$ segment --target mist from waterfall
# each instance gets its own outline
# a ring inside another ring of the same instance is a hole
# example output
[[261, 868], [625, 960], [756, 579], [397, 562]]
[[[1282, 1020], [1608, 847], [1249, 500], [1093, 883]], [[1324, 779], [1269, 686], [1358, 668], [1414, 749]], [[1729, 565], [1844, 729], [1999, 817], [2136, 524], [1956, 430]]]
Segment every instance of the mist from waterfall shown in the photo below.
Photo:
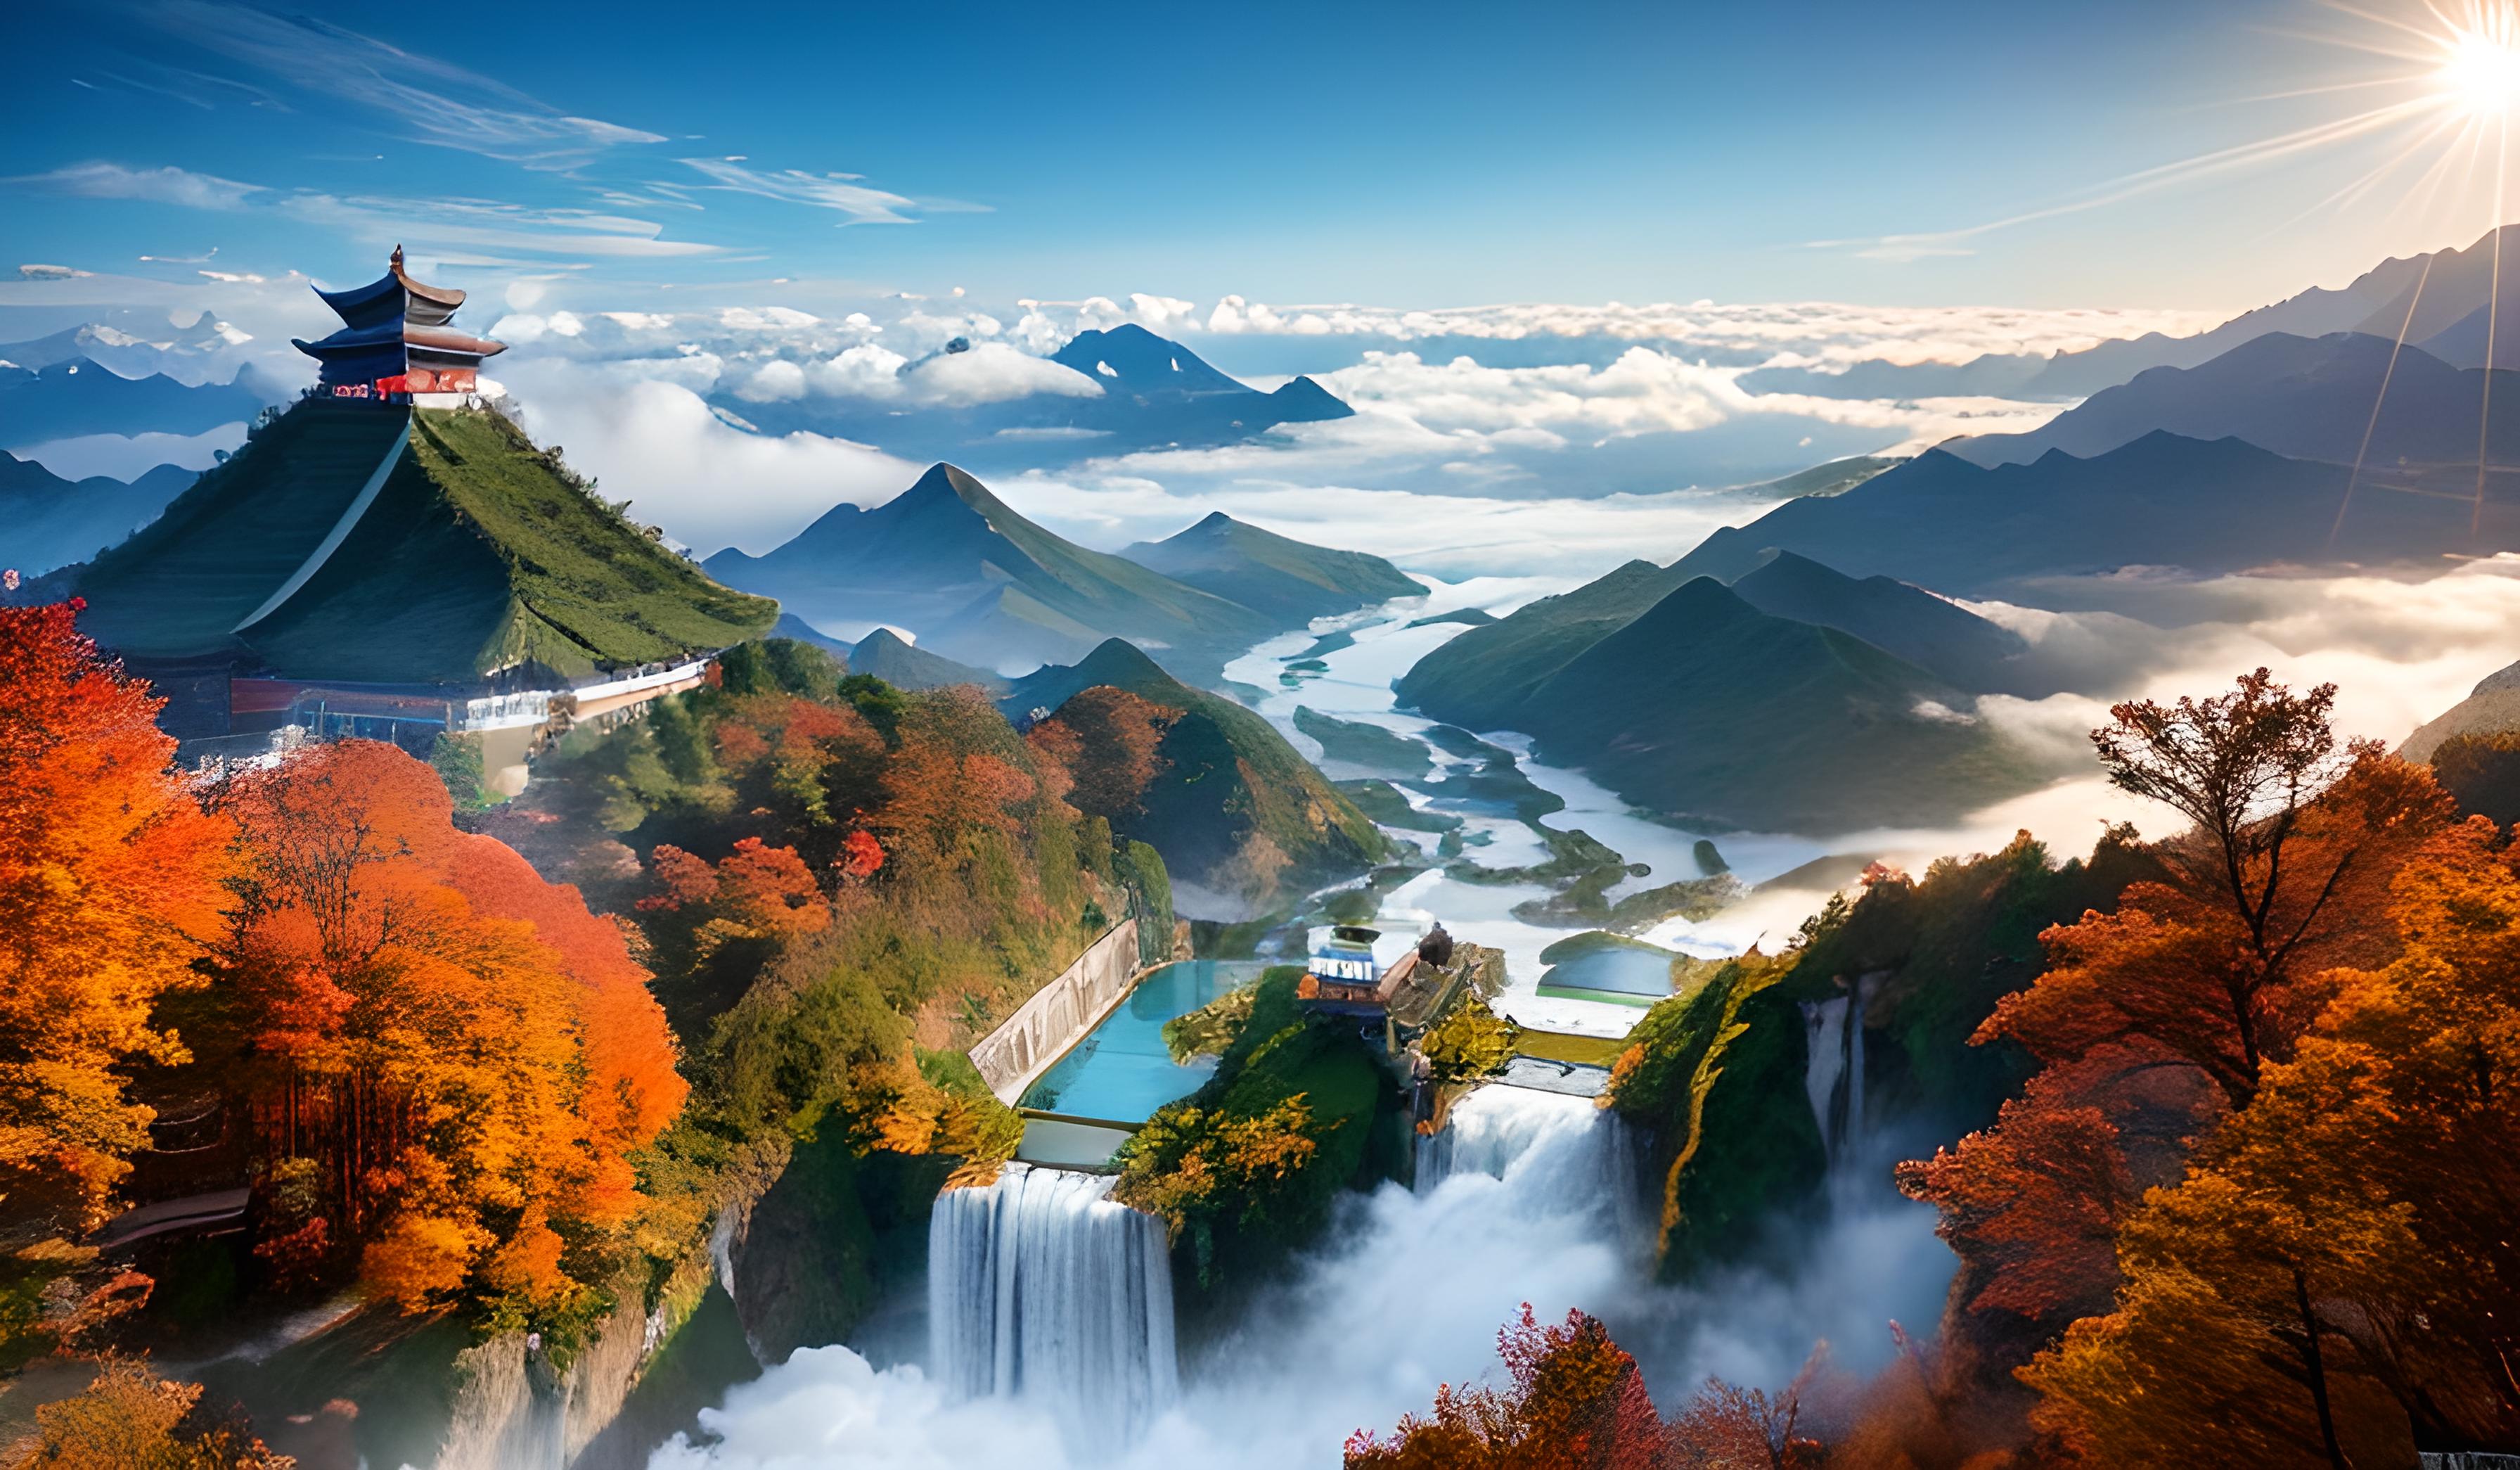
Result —
[[[878, 1372], [846, 1347], [804, 1350], [700, 1417], [716, 1445], [668, 1444], [652, 1470], [760, 1470], [795, 1465], [1157, 1470], [1188, 1464], [1244, 1470], [1337, 1466], [1346, 1437], [1426, 1409], [1438, 1385], [1497, 1376], [1496, 1333], [1527, 1301], [1544, 1321], [1577, 1308], [1600, 1316], [1641, 1361], [1659, 1403], [1676, 1410], [1708, 1373], [1771, 1388], [1786, 1380], [1821, 1337], [1852, 1370], [1887, 1360], [1887, 1319], [1930, 1323], [1951, 1268], [1927, 1210], [1900, 1200], [1887, 1186], [1887, 1154], [1854, 1171], [1877, 1184], [1847, 1196], [1800, 1248], [1791, 1273], [1743, 1265], [1682, 1289], [1648, 1284], [1654, 1181], [1637, 1177], [1638, 1139], [1589, 1099], [1489, 1085], [1453, 1106], [1446, 1134], [1420, 1141], [1415, 1189], [1392, 1184], [1342, 1201], [1329, 1226], [1287, 1280], [1253, 1294], [1236, 1328], [1182, 1364], [1179, 1397], [1124, 1449], [1078, 1429], [1075, 1415], [1044, 1402], [1049, 1383], [1023, 1374], [1010, 1393], [997, 1376], [999, 1334], [989, 1337], [989, 1394], [972, 1398], [982, 1355], [950, 1321], [938, 1337], [939, 1377], [910, 1366]], [[991, 1212], [991, 1229], [1069, 1231], [1092, 1210], [1112, 1211], [1091, 1176], [1043, 1177], [1022, 1181], [1022, 1206], [1006, 1202], [1006, 1184], [952, 1203], [952, 1237], [968, 1250], [979, 1226], [963, 1212]], [[967, 1321], [981, 1279], [1024, 1327], [1026, 1263], [1042, 1261], [1027, 1241], [1014, 1249], [1015, 1286], [999, 1295], [1001, 1254], [983, 1273], [968, 1255], [942, 1267], [959, 1284], [945, 1315]], [[1079, 1294], [1058, 1311], [1102, 1312]], [[1086, 1272], [1125, 1270], [1104, 1258]], [[1053, 1299], [1069, 1288], [1039, 1283]]]

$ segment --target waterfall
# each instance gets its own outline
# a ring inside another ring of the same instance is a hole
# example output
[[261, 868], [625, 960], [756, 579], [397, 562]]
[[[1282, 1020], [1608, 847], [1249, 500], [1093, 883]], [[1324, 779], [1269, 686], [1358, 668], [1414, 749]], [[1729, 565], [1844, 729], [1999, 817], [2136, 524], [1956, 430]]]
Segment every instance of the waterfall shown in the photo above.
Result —
[[[1419, 1196], [1430, 1194], [1447, 1179], [1462, 1174], [1483, 1174], [1502, 1179], [1543, 1140], [1555, 1141], [1561, 1133], [1570, 1139], [1590, 1128], [1598, 1113], [1591, 1099], [1492, 1084], [1470, 1092], [1450, 1108], [1442, 1131], [1417, 1139], [1414, 1189]], [[1553, 1162], [1560, 1151], [1552, 1149], [1547, 1154]]]
[[[1806, 1085], [1808, 1100], [1827, 1158], [1833, 1167], [1839, 1155], [1842, 1136], [1837, 1108], [1839, 1085], [1846, 1076], [1849, 997], [1840, 996], [1822, 1001], [1807, 1001], [1800, 1003], [1806, 1029], [1807, 1054]], [[1860, 1034], [1860, 1019], [1854, 1029]]]
[[1872, 997], [1885, 975], [1879, 971], [1859, 976], [1852, 1001], [1848, 1031], [1849, 1064], [1848, 1068], [1847, 1106], [1841, 1137], [1841, 1153], [1849, 1153], [1868, 1135], [1868, 1121], [1866, 1109], [1867, 1067], [1865, 1050], [1867, 1022]]
[[1413, 1193], [1429, 1198], [1450, 1180], [1483, 1175], [1508, 1185], [1501, 1208], [1564, 1212], [1569, 1202], [1598, 1201], [1616, 1238], [1632, 1252], [1651, 1249], [1656, 1228], [1637, 1164], [1638, 1140], [1622, 1120], [1586, 1098], [1493, 1083], [1476, 1089], [1455, 1103], [1440, 1133], [1418, 1138]]
[[1125, 1444], [1177, 1397], [1178, 1384], [1168, 1246], [1163, 1226], [1155, 1218], [1107, 1200], [1111, 1177], [1010, 1163], [992, 1186], [945, 1191], [930, 1212], [928, 1280], [931, 1371], [952, 1398], [1020, 1397], [1042, 1403], [1082, 1435]]
[[1866, 1070], [1866, 1018], [1871, 998], [1884, 976], [1879, 971], [1858, 978], [1853, 994], [1800, 1003], [1806, 1029], [1807, 1053], [1806, 1093], [1832, 1176], [1852, 1160], [1857, 1145], [1867, 1136]]

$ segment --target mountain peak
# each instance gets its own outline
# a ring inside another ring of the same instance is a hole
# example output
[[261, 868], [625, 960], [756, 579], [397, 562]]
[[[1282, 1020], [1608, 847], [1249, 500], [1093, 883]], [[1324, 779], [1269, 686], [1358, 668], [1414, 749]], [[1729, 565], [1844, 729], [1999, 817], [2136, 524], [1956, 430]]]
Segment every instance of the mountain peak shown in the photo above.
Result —
[[1700, 635], [1707, 629], [1767, 618], [1726, 584], [1709, 575], [1693, 576], [1661, 599], [1635, 620], [1631, 627]]
[[1091, 676], [1088, 684], [1110, 684], [1116, 687], [1131, 687], [1151, 680], [1177, 682], [1138, 646], [1122, 638], [1110, 637], [1099, 645], [1073, 666], [1079, 676]]
[[921, 498], [950, 496], [967, 504], [994, 503], [994, 497], [977, 479], [958, 466], [946, 461], [938, 461], [931, 465], [900, 498], [905, 501]]

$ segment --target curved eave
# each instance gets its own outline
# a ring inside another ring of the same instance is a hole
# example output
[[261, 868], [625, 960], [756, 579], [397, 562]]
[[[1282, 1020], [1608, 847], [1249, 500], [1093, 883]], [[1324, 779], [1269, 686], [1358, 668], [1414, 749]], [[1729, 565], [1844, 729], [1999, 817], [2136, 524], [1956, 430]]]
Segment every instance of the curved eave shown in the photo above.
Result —
[[334, 292], [315, 287], [315, 293], [334, 310], [346, 318], [366, 311], [376, 306], [386, 297], [399, 297], [404, 288], [396, 274], [390, 273], [365, 285]]
[[506, 349], [506, 344], [492, 340], [478, 338], [445, 329], [407, 325], [401, 338], [407, 345], [482, 357], [494, 355]]
[[302, 352], [320, 359], [369, 352], [397, 345], [436, 352], [483, 359], [506, 350], [506, 344], [447, 330], [396, 322], [369, 328], [346, 328], [314, 343], [292, 338], [292, 345]]
[[467, 299], [467, 294], [459, 289], [437, 287], [417, 282], [398, 264], [391, 268], [391, 277], [400, 283], [401, 287], [412, 295], [452, 311], [462, 305]]

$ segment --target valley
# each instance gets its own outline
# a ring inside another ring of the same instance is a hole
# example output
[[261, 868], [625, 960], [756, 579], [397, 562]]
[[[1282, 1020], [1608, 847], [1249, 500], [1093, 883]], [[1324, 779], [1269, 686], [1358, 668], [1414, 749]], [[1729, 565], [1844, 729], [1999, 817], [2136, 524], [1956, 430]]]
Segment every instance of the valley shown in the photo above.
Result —
[[[1960, 17], [1950, 7], [1408, 17], [1395, 12], [517, 9], [498, 17], [187, 3], [14, 15], [0, 303], [0, 1470], [2097, 1470], [2113, 1466], [2496, 1470], [2520, 1461], [2520, 1260], [2502, 1237], [2520, 1171], [2520, 380], [2495, 129], [2520, 109], [2520, 0], [2377, 17], [2307, 4]], [[2291, 12], [2365, 40], [2312, 66]], [[1120, 58], [1090, 85], [1056, 65], [1084, 37]]]

